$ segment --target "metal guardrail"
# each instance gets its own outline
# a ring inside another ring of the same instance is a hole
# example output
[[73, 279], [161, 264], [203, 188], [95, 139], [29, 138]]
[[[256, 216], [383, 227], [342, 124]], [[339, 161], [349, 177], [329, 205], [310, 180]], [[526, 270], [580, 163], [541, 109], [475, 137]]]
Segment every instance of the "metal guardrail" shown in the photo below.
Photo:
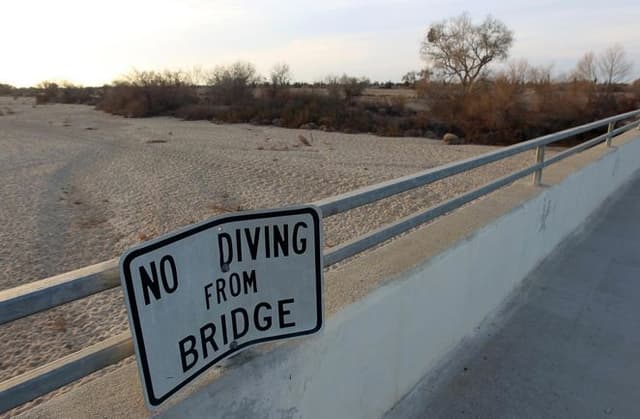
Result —
[[[543, 168], [605, 141], [610, 148], [613, 137], [640, 125], [640, 120], [614, 129], [617, 122], [640, 116], [640, 109], [530, 140], [471, 158], [430, 169], [421, 172], [365, 187], [343, 194], [314, 202], [320, 209], [324, 218], [384, 199], [536, 148], [536, 162], [531, 166], [495, 180], [483, 186], [411, 215], [344, 243], [324, 254], [324, 265], [330, 266], [370, 248], [526, 176], [533, 174], [533, 185], [540, 185]], [[123, 333], [70, 355], [0, 383], [0, 412], [8, 410], [134, 354], [130, 333]], [[117, 258], [108, 261], [6, 290], [0, 292], [0, 324], [10, 322], [93, 294], [120, 286]], [[561, 152], [546, 160], [543, 155], [545, 146], [607, 125], [608, 129], [606, 133]]]

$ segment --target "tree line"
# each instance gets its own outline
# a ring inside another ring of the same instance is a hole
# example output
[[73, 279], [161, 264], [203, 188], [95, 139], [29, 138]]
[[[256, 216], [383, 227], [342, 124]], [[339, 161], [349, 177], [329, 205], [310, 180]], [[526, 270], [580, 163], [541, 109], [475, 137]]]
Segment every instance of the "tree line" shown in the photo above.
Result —
[[[491, 79], [492, 73], [489, 66], [493, 63], [506, 60], [514, 41], [514, 34], [504, 23], [488, 15], [479, 25], [473, 23], [468, 13], [464, 13], [459, 16], [434, 23], [428, 28], [427, 33], [421, 44], [420, 55], [427, 65], [423, 70], [410, 72], [403, 77], [404, 81], [416, 82], [420, 80], [432, 80], [458, 83], [462, 93], [469, 93], [480, 80]], [[592, 51], [587, 51], [578, 62], [574, 70], [557, 81], [587, 81], [609, 85], [627, 82], [633, 68], [633, 63], [629, 60], [623, 47], [616, 43], [597, 55]], [[527, 79], [535, 81], [542, 77], [551, 78], [551, 67], [536, 68], [531, 66], [524, 60], [508, 62], [506, 71], [516, 82], [525, 83]], [[505, 70], [493, 72], [496, 76], [503, 76]]]
[[[620, 45], [614, 45], [598, 54], [586, 52], [569, 74], [553, 77], [552, 66], [534, 66], [524, 59], [508, 61], [514, 38], [513, 31], [502, 22], [490, 16], [476, 24], [467, 13], [433, 23], [427, 28], [419, 53], [426, 65], [422, 70], [408, 72], [402, 79], [403, 86], [415, 90], [415, 97], [406, 97], [393, 89], [400, 86], [391, 82], [380, 85], [363, 77], [329, 76], [314, 84], [296, 83], [287, 63], [277, 63], [266, 77], [262, 77], [251, 63], [241, 62], [208, 70], [196, 67], [188, 71], [132, 71], [109, 85], [98, 88], [84, 88], [68, 83], [43, 82], [29, 93], [35, 93], [38, 103], [58, 102], [91, 104], [104, 111], [129, 117], [148, 117], [158, 115], [170, 115], [189, 120], [204, 119], [216, 122], [245, 122], [294, 128], [312, 128], [350, 132], [370, 132], [380, 135], [438, 137], [449, 131], [473, 143], [509, 144], [605, 116], [637, 108], [640, 104], [640, 80], [627, 84], [633, 65]], [[363, 95], [365, 88], [388, 87], [387, 94]], [[0, 95], [16, 91], [9, 86], [0, 84]]]

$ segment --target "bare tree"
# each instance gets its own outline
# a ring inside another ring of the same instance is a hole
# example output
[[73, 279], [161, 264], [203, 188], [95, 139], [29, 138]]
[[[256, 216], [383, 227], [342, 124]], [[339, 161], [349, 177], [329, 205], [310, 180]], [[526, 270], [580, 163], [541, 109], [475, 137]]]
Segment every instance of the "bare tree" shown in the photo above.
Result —
[[410, 71], [403, 75], [401, 80], [404, 84], [408, 86], [415, 87], [417, 83], [427, 81], [431, 78], [432, 72], [430, 68], [426, 68], [416, 71]]
[[370, 80], [365, 77], [355, 78], [357, 77], [347, 76], [345, 73], [340, 79], [340, 83], [341, 83], [344, 94], [347, 101], [351, 101], [353, 97], [359, 96], [363, 93], [366, 87], [370, 85]]
[[462, 15], [432, 24], [429, 28], [421, 47], [421, 56], [435, 71], [439, 75], [446, 80], [457, 80], [460, 84], [464, 93], [468, 93], [490, 63], [496, 60], [503, 60], [507, 58], [509, 50], [513, 42], [513, 33], [500, 21], [488, 15], [482, 23], [477, 25], [473, 24], [470, 17], [466, 12]]
[[410, 71], [403, 75], [402, 78], [402, 82], [407, 86], [413, 87], [419, 78], [419, 73], [416, 71]]
[[342, 76], [330, 75], [326, 76], [324, 82], [330, 97], [339, 98], [344, 97], [345, 101], [350, 101], [355, 97], [361, 95], [366, 87], [370, 85], [370, 80], [364, 77], [359, 78], [343, 74]]
[[547, 64], [549, 65], [530, 66], [527, 73], [527, 82], [536, 85], [548, 85], [552, 82], [553, 64]]
[[186, 75], [189, 80], [190, 84], [197, 86], [204, 86], [207, 82], [211, 76], [208, 71], [204, 69], [199, 65], [194, 65], [191, 69]]
[[606, 49], [598, 58], [598, 67], [604, 82], [609, 85], [616, 83], [624, 82], [628, 77], [633, 67], [632, 62], [628, 60], [624, 49], [621, 45], [617, 44]]
[[291, 73], [290, 68], [287, 63], [278, 63], [273, 66], [270, 75], [271, 84], [273, 88], [278, 88], [289, 85], [291, 81], [292, 77]]
[[261, 80], [253, 64], [242, 62], [237, 62], [229, 66], [217, 66], [211, 75], [208, 83], [211, 87], [214, 99], [221, 102], [226, 105], [240, 103], [251, 98], [253, 94], [253, 89]]
[[524, 85], [528, 80], [531, 73], [531, 66], [526, 59], [521, 59], [517, 60], [513, 60], [508, 62], [504, 75], [508, 81], [515, 84], [519, 84]]
[[597, 62], [595, 54], [591, 51], [585, 53], [581, 59], [578, 62], [573, 72], [573, 76], [576, 80], [585, 81], [590, 81], [596, 83], [598, 79], [598, 67]]
[[322, 82], [322, 84], [326, 87], [328, 95], [333, 98], [340, 98], [342, 94], [341, 90], [340, 76], [335, 75], [331, 74], [326, 76]]

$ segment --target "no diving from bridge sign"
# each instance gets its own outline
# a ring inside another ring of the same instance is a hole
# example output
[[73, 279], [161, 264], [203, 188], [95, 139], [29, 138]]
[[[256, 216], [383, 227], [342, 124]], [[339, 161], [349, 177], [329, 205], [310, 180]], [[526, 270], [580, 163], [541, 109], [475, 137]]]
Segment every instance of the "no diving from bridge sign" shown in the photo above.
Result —
[[264, 342], [313, 334], [321, 329], [323, 316], [322, 301], [322, 240], [321, 217], [317, 208], [305, 206], [277, 210], [240, 213], [216, 218], [164, 236], [129, 250], [120, 259], [121, 276], [137, 358], [147, 402], [152, 407], [156, 407], [197, 376], [223, 359], [252, 345]]

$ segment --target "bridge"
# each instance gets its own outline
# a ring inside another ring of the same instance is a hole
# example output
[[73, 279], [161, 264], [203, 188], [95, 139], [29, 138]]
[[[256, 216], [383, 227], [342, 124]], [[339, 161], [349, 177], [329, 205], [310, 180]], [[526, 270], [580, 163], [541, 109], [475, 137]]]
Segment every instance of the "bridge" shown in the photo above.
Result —
[[387, 418], [433, 418], [592, 417], [609, 417], [630, 418], [640, 416], [640, 407], [637, 403], [638, 392], [640, 329], [640, 226], [636, 218], [640, 207], [640, 176], [636, 175], [629, 184], [617, 191], [607, 204], [593, 215], [582, 231], [563, 243], [525, 279], [521, 288], [501, 311], [491, 318], [477, 335], [451, 355], [448, 363], [421, 383], [388, 413]]
[[[634, 244], [638, 231], [633, 218], [640, 194], [640, 121], [632, 122], [639, 110], [548, 135], [472, 158], [316, 202], [325, 218], [529, 150], [537, 150], [534, 165], [330, 249], [324, 256], [325, 266], [336, 266], [325, 272], [326, 326], [321, 334], [307, 339], [267, 345], [243, 352], [199, 379], [153, 415], [168, 417], [210, 417], [213, 411], [221, 417], [435, 417], [587, 416], [639, 414], [631, 403], [637, 319], [634, 303], [639, 291], [633, 280], [640, 269]], [[126, 361], [120, 367], [25, 412], [25, 417], [143, 417], [151, 415], [144, 405], [136, 365]], [[106, 340], [60, 360], [0, 383], [0, 411], [6, 411], [133, 355], [129, 333]], [[115, 260], [0, 292], [0, 323], [6, 323], [120, 285]], [[606, 132], [545, 159], [547, 145], [606, 126]]]

